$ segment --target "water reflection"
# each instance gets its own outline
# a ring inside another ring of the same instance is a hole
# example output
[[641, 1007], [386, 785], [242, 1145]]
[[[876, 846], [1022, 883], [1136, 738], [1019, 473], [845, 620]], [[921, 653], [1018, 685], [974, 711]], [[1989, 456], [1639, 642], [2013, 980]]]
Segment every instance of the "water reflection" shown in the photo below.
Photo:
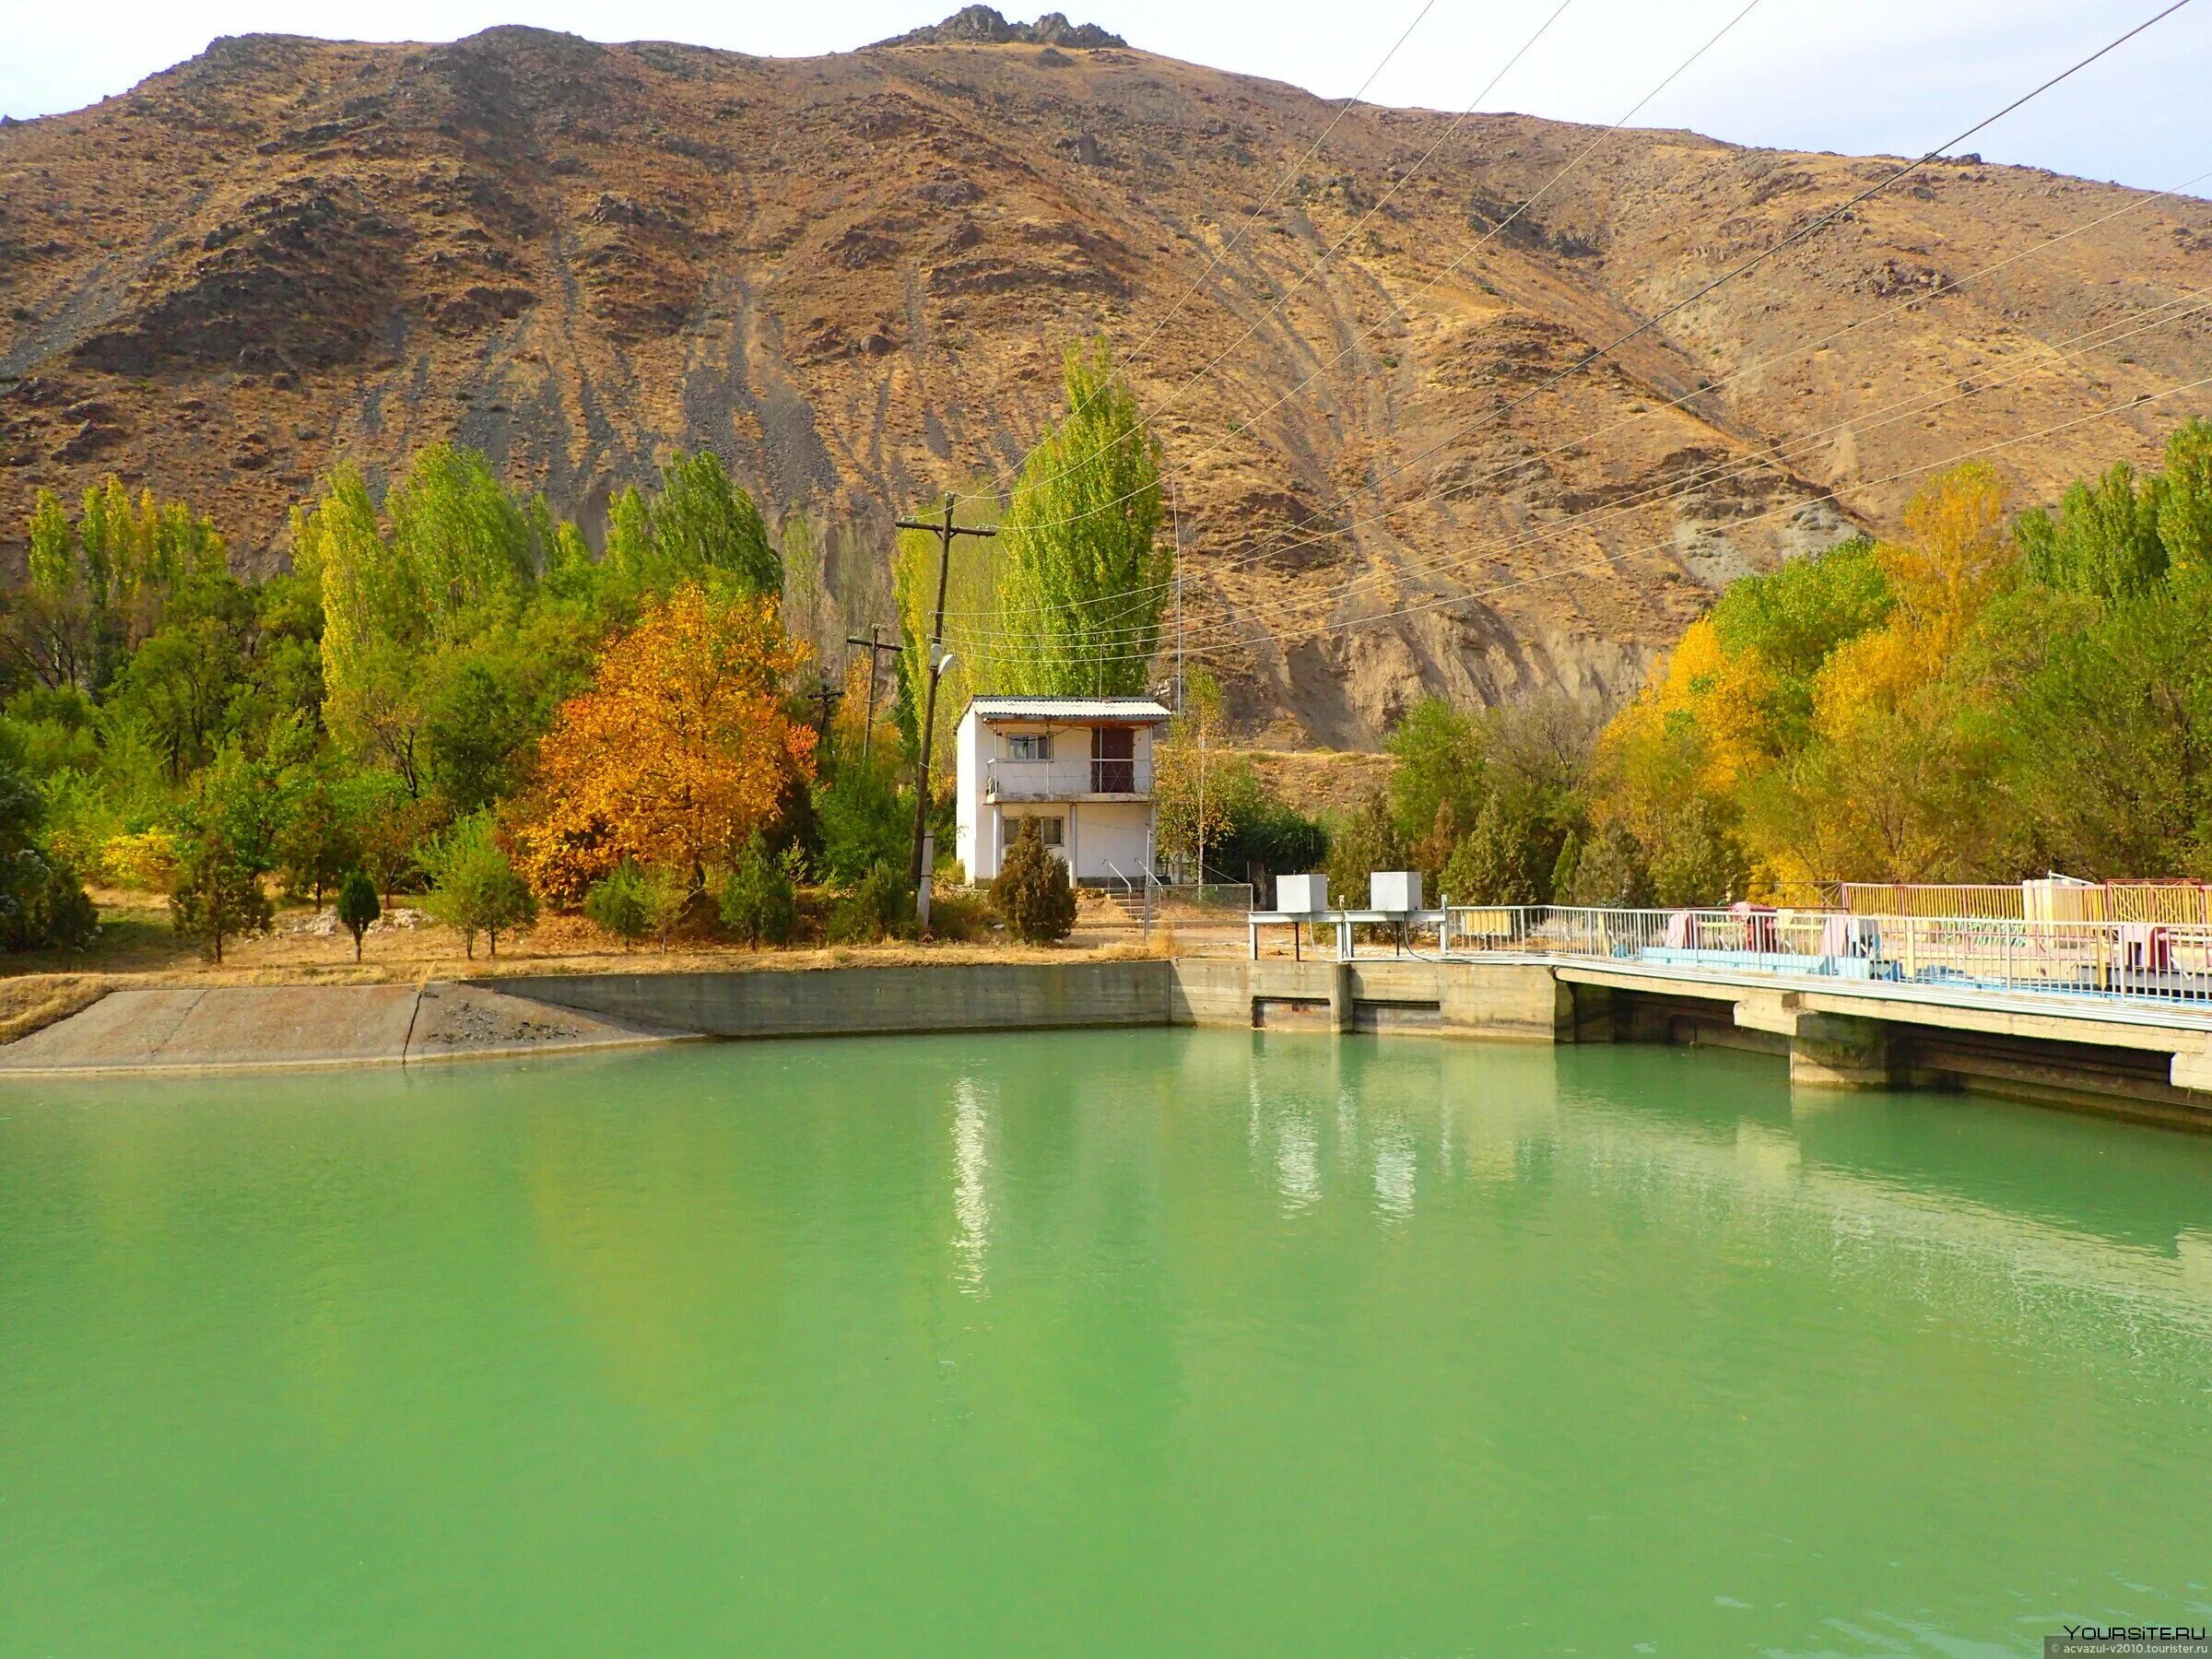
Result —
[[1409, 1129], [1402, 1123], [1393, 1123], [1380, 1129], [1374, 1139], [1373, 1181], [1377, 1207], [1385, 1216], [1402, 1218], [1412, 1216], [1415, 1201], [1417, 1158], [1415, 1143]]
[[[2133, 1147], [2135, 1132], [1981, 1100], [1944, 1100], [1941, 1126], [1921, 1107], [1875, 1097], [1822, 1097], [1811, 1110], [1759, 1070], [1733, 1077], [1734, 1060], [1703, 1054], [1661, 1072], [1641, 1095], [1574, 1088], [1573, 1066], [1623, 1067], [1619, 1055], [1574, 1057], [1482, 1044], [1345, 1042], [1277, 1035], [1253, 1041], [1245, 1088], [1247, 1155], [1287, 1216], [1326, 1208], [1323, 1165], [1343, 1173], [1334, 1195], [1357, 1202], [1370, 1190], [1375, 1221], [1404, 1225], [1427, 1203], [1451, 1203], [1455, 1188], [1559, 1183], [1631, 1199], [1648, 1218], [1725, 1241], [1731, 1235], [1799, 1265], [1864, 1281], [1878, 1280], [1918, 1301], [1938, 1300], [2019, 1332], [2091, 1317], [2123, 1343], [2144, 1319], [2180, 1341], [2212, 1339], [2212, 1233], [2183, 1225], [2140, 1239], [2114, 1236], [2064, 1212], [2040, 1213], [2027, 1193], [2073, 1193], [2071, 1142], [2081, 1137]], [[1921, 1160], [1939, 1151], [1963, 1160], [1938, 1182]], [[1866, 1161], [1860, 1149], [1898, 1160], [1893, 1168]]]
[[1322, 1195], [1318, 1133], [1307, 1115], [1295, 1109], [1279, 1117], [1276, 1124], [1276, 1167], [1278, 1190], [1287, 1210], [1302, 1209], [1319, 1201]]
[[955, 1082], [952, 1129], [954, 1162], [954, 1209], [959, 1230], [953, 1245], [958, 1264], [954, 1276], [963, 1292], [979, 1296], [983, 1290], [984, 1265], [991, 1222], [991, 1206], [986, 1188], [988, 1121], [982, 1087], [971, 1077], [961, 1077]]

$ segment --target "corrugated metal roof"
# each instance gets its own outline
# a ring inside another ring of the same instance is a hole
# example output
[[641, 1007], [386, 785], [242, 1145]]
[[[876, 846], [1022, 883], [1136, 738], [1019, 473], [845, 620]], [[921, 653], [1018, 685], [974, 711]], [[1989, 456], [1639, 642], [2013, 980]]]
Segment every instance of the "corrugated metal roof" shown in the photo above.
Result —
[[1064, 697], [983, 697], [971, 700], [971, 707], [980, 719], [1053, 721], [1108, 721], [1151, 724], [1171, 719], [1171, 712], [1154, 699], [1139, 697], [1082, 698]]

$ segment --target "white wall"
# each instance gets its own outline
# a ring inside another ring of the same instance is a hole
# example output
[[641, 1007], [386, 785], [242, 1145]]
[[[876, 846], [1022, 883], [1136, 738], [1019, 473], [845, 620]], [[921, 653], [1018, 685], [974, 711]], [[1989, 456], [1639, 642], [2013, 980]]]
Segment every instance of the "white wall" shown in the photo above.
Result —
[[[971, 882], [989, 878], [978, 874], [979, 861], [985, 850], [978, 843], [978, 831], [990, 810], [982, 802], [983, 735], [972, 704], [964, 712], [955, 735], [956, 778], [956, 856], [960, 860]], [[995, 874], [996, 857], [994, 851], [990, 853], [991, 870]]]
[[1077, 879], [1111, 879], [1118, 877], [1140, 881], [1146, 867], [1151, 807], [1146, 803], [1090, 802], [1068, 806], [1072, 820], [1069, 835], [1074, 853], [1073, 873]]
[[[972, 884], [994, 880], [1024, 815], [1059, 817], [1065, 820], [1064, 845], [1057, 850], [1078, 880], [1141, 879], [1149, 845], [1150, 806], [1144, 802], [1021, 801], [993, 804], [984, 799], [985, 765], [991, 758], [1004, 758], [1008, 734], [1051, 732], [1054, 764], [1067, 761], [1070, 794], [1087, 793], [1090, 759], [1090, 728], [1087, 725], [1051, 725], [1036, 722], [1001, 722], [985, 727], [970, 708], [956, 735], [956, 850]], [[1148, 776], [1154, 730], [1148, 725], [1135, 727], [1135, 759]]]

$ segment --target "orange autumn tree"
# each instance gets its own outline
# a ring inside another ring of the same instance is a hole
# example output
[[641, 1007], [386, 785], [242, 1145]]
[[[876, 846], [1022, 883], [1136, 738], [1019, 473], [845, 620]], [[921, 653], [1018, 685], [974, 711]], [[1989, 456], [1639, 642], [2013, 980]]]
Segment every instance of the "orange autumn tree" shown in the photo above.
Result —
[[733, 859], [753, 831], [773, 815], [790, 782], [811, 778], [816, 734], [788, 712], [787, 686], [807, 653], [784, 634], [773, 599], [712, 596], [694, 584], [678, 590], [606, 648], [591, 690], [565, 702], [539, 748], [535, 778], [515, 837], [520, 867], [534, 888], [556, 905], [578, 904], [588, 886], [627, 859], [672, 871], [699, 886], [708, 866]]

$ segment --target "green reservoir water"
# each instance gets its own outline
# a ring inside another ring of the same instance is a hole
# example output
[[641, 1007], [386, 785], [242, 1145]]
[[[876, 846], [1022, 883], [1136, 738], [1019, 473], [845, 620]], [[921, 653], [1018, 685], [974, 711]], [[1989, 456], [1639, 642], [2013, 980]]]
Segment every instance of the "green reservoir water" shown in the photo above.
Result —
[[2212, 1142], [1964, 1097], [1792, 1095], [1778, 1063], [1708, 1051], [1564, 1049], [1284, 1034], [1135, 1032], [767, 1043], [339, 1076], [11, 1086], [0, 1094], [0, 1655], [1048, 1655], [2030, 1654], [2064, 1622], [2206, 1622], [2212, 1612]]

